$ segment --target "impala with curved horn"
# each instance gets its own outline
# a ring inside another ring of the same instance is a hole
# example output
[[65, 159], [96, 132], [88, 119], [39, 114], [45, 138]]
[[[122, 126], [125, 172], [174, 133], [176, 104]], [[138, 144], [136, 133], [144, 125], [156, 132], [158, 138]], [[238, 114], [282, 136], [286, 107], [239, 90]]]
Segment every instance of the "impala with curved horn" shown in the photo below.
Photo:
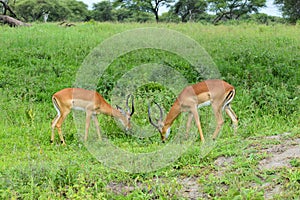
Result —
[[[126, 130], [130, 129], [130, 119], [134, 112], [134, 100], [132, 95], [128, 95], [126, 102], [127, 112], [118, 106], [115, 106], [118, 108], [114, 108], [109, 104], [108, 104], [102, 96], [98, 92], [94, 91], [87, 90], [79, 88], [66, 88], [55, 93], [52, 97], [52, 101], [55, 108], [57, 112], [57, 116], [53, 119], [51, 128], [52, 126], [51, 144], [54, 140], [55, 130], [56, 127], [58, 129], [58, 133], [62, 144], [65, 145], [65, 142], [62, 134], [61, 127], [63, 122], [72, 109], [78, 110], [82, 110], [86, 112], [86, 121], [84, 141], [88, 140], [87, 139], [89, 126], [90, 124], [90, 120], [92, 117], [96, 126], [98, 136], [101, 140], [99, 125], [96, 115], [101, 114], [108, 115], [119, 119], [126, 129]], [[128, 105], [128, 101], [131, 96], [131, 112]]]
[[216, 138], [224, 122], [222, 115], [222, 110], [225, 110], [226, 113], [230, 118], [233, 124], [234, 130], [236, 132], [238, 123], [238, 119], [236, 115], [230, 106], [230, 104], [233, 99], [235, 95], [235, 90], [233, 86], [226, 82], [221, 80], [207, 80], [190, 86], [185, 87], [179, 95], [174, 103], [171, 108], [164, 121], [163, 120], [163, 112], [160, 106], [156, 103], [160, 111], [160, 118], [155, 125], [151, 117], [150, 104], [148, 107], [148, 114], [150, 123], [160, 132], [162, 141], [165, 141], [168, 137], [170, 132], [170, 128], [175, 119], [178, 117], [181, 112], [189, 112], [186, 129], [188, 134], [191, 124], [192, 118], [194, 118], [199, 132], [201, 141], [204, 142], [204, 139], [197, 108], [204, 106], [207, 106], [211, 104], [216, 119], [217, 125], [215, 130], [213, 134], [213, 139]]

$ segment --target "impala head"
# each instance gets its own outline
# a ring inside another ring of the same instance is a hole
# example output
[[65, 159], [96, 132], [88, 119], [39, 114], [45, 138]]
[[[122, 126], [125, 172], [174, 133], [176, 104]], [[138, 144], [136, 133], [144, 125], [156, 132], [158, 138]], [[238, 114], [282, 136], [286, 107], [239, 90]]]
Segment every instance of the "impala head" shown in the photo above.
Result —
[[[118, 112], [119, 110], [121, 114], [122, 114], [125, 119], [124, 120], [120, 120], [121, 122], [124, 126], [126, 130], [127, 131], [131, 129], [131, 122], [130, 124], [131, 117], [134, 113], [134, 100], [133, 95], [129, 94], [127, 97], [126, 102], [126, 111], [125, 111], [120, 107], [117, 105], [116, 105]], [[131, 108], [130, 110], [129, 104], [129, 100], [131, 97]]]
[[160, 112], [160, 118], [158, 119], [156, 119], [156, 123], [152, 120], [151, 116], [151, 112], [150, 108], [151, 110], [150, 103], [148, 106], [148, 115], [150, 123], [160, 132], [162, 141], [165, 142], [165, 141], [168, 137], [170, 132], [170, 128], [165, 128], [163, 120], [163, 112], [160, 106], [155, 102], [154, 102], [157, 107], [159, 108]]

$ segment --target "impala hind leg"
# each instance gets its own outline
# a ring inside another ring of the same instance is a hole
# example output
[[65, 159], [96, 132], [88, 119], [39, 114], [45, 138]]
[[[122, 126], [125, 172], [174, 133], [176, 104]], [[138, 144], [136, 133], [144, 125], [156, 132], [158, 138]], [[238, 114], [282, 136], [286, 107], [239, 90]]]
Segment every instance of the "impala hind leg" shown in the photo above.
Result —
[[236, 134], [238, 125], [238, 118], [230, 106], [231, 105], [227, 105], [225, 108], [225, 111], [226, 113], [230, 118], [233, 124], [234, 134]]
[[59, 106], [55, 97], [52, 97], [52, 101], [55, 109], [57, 111], [57, 115], [53, 120], [51, 126], [52, 131], [51, 138], [50, 142], [52, 143], [54, 142], [55, 134], [55, 128], [59, 129], [58, 130], [58, 133], [62, 144], [65, 145], [65, 142], [62, 134], [61, 127], [64, 120], [70, 111], [71, 110], [65, 110], [67, 111], [62, 110], [62, 112]]
[[51, 138], [50, 143], [53, 143], [54, 142], [55, 132], [55, 128], [58, 121], [60, 117], [60, 113], [58, 113], [56, 117], [52, 120], [51, 129], [52, 133], [51, 134]]
[[221, 129], [224, 122], [222, 115], [221, 108], [220, 106], [216, 105], [212, 105], [212, 106], [214, 113], [216, 121], [217, 125], [216, 123], [216, 128], [214, 132], [212, 137], [213, 139], [214, 140], [215, 140], [219, 133]]
[[69, 113], [71, 111], [66, 111], [68, 112], [63, 113], [58, 119], [56, 124], [54, 125], [58, 130], [58, 132], [60, 139], [62, 145], [66, 145], [65, 141], [63, 137], [62, 130], [61, 131], [62, 124], [64, 121], [66, 117]]

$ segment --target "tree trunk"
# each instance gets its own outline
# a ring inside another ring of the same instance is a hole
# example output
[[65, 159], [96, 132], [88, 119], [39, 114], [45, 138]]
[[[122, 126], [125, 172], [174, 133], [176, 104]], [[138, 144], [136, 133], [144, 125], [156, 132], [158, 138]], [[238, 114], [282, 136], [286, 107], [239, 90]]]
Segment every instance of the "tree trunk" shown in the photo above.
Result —
[[21, 26], [30, 26], [30, 25], [16, 19], [6, 15], [0, 15], [0, 20], [3, 24], [7, 24], [12, 27]]
[[[16, 15], [12, 10], [7, 4], [7, 3], [2, 0], [0, 0], [0, 2], [3, 6], [4, 10], [3, 11], [3, 15], [0, 15], [0, 22], [4, 23], [2, 24], [7, 24], [12, 27], [21, 26], [30, 26], [30, 25], [18, 20], [14, 18], [12, 18], [17, 16]], [[8, 16], [7, 14], [6, 16], [6, 11], [9, 11], [10, 12], [13, 17]]]
[[155, 17], [157, 24], [159, 21], [159, 17], [158, 12], [155, 12]]
[[7, 3], [2, 0], [0, 0], [0, 2], [3, 6], [4, 10], [3, 11], [3, 15], [6, 15], [6, 11], [9, 11], [13, 17], [16, 17], [16, 15], [12, 10], [7, 4]]

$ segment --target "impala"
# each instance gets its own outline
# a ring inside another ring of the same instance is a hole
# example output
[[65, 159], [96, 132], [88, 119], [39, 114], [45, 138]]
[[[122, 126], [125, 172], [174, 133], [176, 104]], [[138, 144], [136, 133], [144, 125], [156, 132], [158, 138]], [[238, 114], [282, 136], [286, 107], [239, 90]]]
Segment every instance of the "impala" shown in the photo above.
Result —
[[[132, 95], [128, 95], [126, 100], [127, 112], [118, 106], [114, 108], [108, 103], [105, 100], [98, 92], [94, 91], [87, 90], [79, 88], [65, 88], [55, 93], [52, 97], [52, 101], [55, 108], [57, 112], [57, 116], [53, 119], [51, 128], [52, 126], [51, 144], [54, 140], [55, 130], [56, 127], [58, 129], [58, 133], [62, 144], [65, 145], [65, 142], [62, 134], [61, 127], [63, 122], [72, 109], [78, 110], [82, 110], [86, 112], [86, 120], [84, 141], [88, 140], [87, 139], [89, 126], [90, 124], [90, 119], [93, 118], [96, 128], [99, 139], [101, 139], [99, 124], [97, 119], [95, 115], [102, 113], [106, 115], [112, 116], [120, 120], [123, 125], [125, 126], [126, 130], [130, 129], [130, 119], [134, 112], [134, 103]], [[131, 96], [132, 104], [131, 112], [128, 105], [128, 101]]]
[[230, 106], [230, 104], [233, 99], [235, 95], [235, 90], [233, 86], [226, 82], [221, 80], [208, 80], [189, 86], [185, 87], [179, 95], [174, 103], [171, 108], [164, 121], [162, 120], [163, 115], [163, 111], [159, 105], [155, 103], [158, 107], [160, 111], [160, 119], [158, 119], [156, 125], [153, 121], [151, 117], [150, 104], [148, 107], [148, 114], [150, 123], [160, 132], [163, 143], [168, 137], [170, 132], [170, 128], [175, 119], [178, 117], [181, 112], [188, 112], [188, 118], [186, 128], [188, 134], [191, 124], [192, 118], [194, 118], [199, 132], [201, 141], [204, 142], [204, 139], [197, 108], [198, 109], [199, 107], [211, 105], [216, 119], [217, 125], [212, 137], [214, 140], [217, 136], [224, 122], [222, 115], [222, 110], [225, 110], [226, 113], [230, 118], [233, 124], [235, 133], [237, 128], [238, 123], [238, 119], [236, 115]]

